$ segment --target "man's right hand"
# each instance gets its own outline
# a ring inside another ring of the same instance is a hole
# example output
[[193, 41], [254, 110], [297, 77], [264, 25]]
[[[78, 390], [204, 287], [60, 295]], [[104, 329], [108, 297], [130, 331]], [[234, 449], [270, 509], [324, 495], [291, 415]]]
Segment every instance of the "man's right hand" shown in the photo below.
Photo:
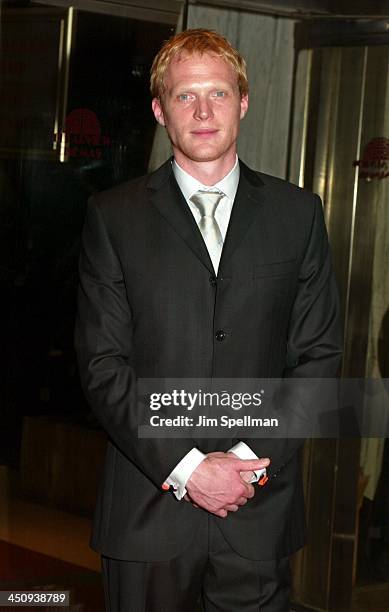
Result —
[[186, 484], [187, 492], [192, 503], [220, 517], [226, 518], [228, 511], [235, 511], [255, 495], [253, 485], [245, 481], [240, 472], [254, 471], [268, 466], [270, 462], [268, 458], [249, 460], [242, 460], [230, 453], [211, 453], [203, 460], [193, 473]]

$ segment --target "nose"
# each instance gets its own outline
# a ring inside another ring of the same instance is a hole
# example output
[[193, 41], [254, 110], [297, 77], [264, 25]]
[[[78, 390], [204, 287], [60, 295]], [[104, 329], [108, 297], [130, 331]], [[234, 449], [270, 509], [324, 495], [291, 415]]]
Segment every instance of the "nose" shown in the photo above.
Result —
[[199, 96], [196, 103], [194, 116], [196, 119], [205, 120], [213, 116], [213, 113], [211, 103], [206, 97]]

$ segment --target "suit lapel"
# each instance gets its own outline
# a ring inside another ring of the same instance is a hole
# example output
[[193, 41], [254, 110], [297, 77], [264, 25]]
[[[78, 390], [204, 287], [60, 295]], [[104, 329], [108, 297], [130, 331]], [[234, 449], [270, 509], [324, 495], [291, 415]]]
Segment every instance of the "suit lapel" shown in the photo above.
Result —
[[219, 269], [219, 273], [223, 270], [225, 265], [231, 257], [233, 253], [242, 241], [246, 233], [251, 226], [262, 207], [264, 184], [257, 174], [240, 161], [240, 175], [238, 188], [233, 207], [227, 233], [224, 244]]
[[150, 199], [159, 212], [211, 273], [214, 274], [213, 266], [209, 256], [208, 251], [196, 222], [181, 192], [175, 179], [171, 166], [171, 160], [168, 161], [151, 175], [148, 185], [151, 193]]

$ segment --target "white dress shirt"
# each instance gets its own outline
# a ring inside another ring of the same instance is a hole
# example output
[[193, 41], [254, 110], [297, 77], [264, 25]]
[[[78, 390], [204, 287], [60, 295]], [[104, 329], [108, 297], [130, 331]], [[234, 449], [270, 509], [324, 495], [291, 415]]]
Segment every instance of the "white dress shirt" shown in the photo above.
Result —
[[[215, 218], [218, 224], [224, 241], [225, 239], [234, 201], [238, 187], [240, 170], [237, 156], [235, 164], [228, 174], [213, 186], [205, 186], [180, 167], [174, 159], [172, 163], [173, 172], [182, 193], [198, 225], [201, 218], [199, 210], [190, 200], [191, 196], [198, 191], [219, 191], [225, 195], [220, 201], [215, 212]], [[194, 446], [175, 467], [164, 482], [173, 487], [176, 498], [181, 500], [186, 493], [186, 484], [193, 472], [207, 456]], [[258, 458], [248, 445], [241, 441], [228, 450], [241, 459], [254, 459]], [[266, 468], [255, 472], [250, 482], [257, 482], [262, 475], [266, 472]], [[216, 274], [219, 266], [220, 256], [212, 261]]]
[[[172, 163], [174, 175], [188, 205], [197, 223], [201, 221], [201, 215], [196, 205], [189, 199], [198, 191], [219, 191], [224, 194], [217, 207], [215, 213], [215, 217], [221, 233], [224, 242], [226, 235], [233, 205], [238, 186], [240, 171], [237, 156], [235, 164], [228, 174], [213, 186], [205, 186], [195, 179], [179, 166], [174, 159]], [[220, 257], [212, 262], [217, 275]]]

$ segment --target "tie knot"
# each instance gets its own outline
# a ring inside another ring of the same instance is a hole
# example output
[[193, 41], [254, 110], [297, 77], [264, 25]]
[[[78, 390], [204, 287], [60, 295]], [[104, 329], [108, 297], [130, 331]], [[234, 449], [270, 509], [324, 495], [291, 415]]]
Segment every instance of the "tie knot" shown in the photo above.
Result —
[[215, 212], [218, 205], [220, 201], [224, 196], [224, 194], [218, 191], [198, 191], [191, 196], [190, 200], [198, 209], [202, 217], [214, 217]]

